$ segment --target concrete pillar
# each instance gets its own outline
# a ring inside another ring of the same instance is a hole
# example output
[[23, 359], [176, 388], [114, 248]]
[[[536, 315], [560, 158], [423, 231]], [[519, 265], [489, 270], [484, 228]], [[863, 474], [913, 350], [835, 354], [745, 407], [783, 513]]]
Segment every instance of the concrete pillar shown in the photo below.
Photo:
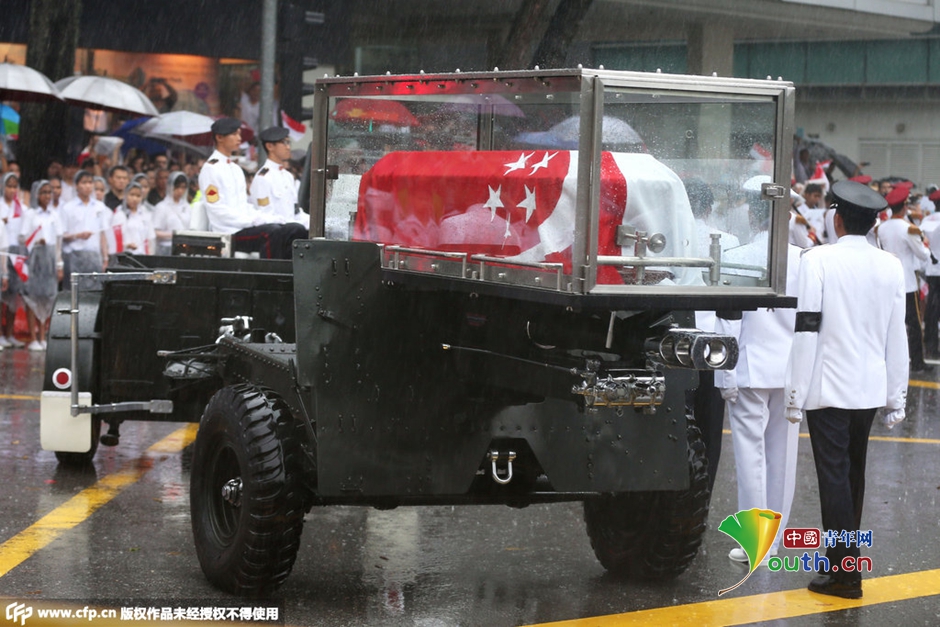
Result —
[[710, 75], [714, 72], [723, 77], [730, 77], [733, 73], [734, 30], [729, 20], [721, 22], [709, 20], [692, 25], [689, 29], [687, 35], [687, 66], [689, 74]]

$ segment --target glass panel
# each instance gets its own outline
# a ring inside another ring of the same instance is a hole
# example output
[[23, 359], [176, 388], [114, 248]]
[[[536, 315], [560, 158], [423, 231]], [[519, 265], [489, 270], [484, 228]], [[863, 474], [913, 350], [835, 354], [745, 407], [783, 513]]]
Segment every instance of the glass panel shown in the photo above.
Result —
[[[682, 94], [609, 88], [604, 91], [603, 150], [601, 167], [599, 244], [598, 256], [614, 256], [609, 265], [602, 259], [598, 274], [598, 284], [719, 286], [728, 285], [770, 286], [771, 203], [760, 199], [761, 184], [773, 179], [777, 103], [771, 98]], [[629, 232], [646, 232], [647, 242], [638, 242]], [[624, 263], [615, 257], [634, 257], [633, 263]], [[720, 261], [720, 272], [712, 269]]]
[[[578, 164], [592, 155], [578, 153], [582, 119], [587, 120], [585, 133], [593, 133], [593, 107], [582, 101], [580, 79], [561, 82], [491, 81], [478, 85], [466, 80], [436, 78], [386, 86], [360, 86], [355, 96], [330, 98], [326, 163], [338, 173], [327, 185], [326, 237], [370, 241], [385, 244], [385, 262], [389, 267], [568, 291], [573, 288], [572, 253], [576, 243], [592, 253], [593, 244], [576, 226], [593, 224], [597, 249], [597, 283], [605, 288], [639, 286], [655, 290], [662, 286], [771, 286], [771, 203], [760, 199], [761, 184], [772, 180], [778, 105], [774, 97], [661, 89], [605, 87], [599, 164], [587, 170]], [[579, 195], [579, 178], [597, 171], [600, 188]], [[380, 89], [405, 95], [361, 96]], [[598, 207], [587, 206], [591, 197], [599, 199]]]

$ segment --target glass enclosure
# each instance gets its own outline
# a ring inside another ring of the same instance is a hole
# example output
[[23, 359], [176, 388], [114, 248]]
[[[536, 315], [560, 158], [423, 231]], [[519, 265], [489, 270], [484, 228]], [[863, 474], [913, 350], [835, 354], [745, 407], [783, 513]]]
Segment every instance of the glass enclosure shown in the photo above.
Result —
[[386, 265], [397, 270], [434, 273], [471, 280], [497, 281], [568, 292], [778, 292], [789, 204], [788, 190], [792, 87], [790, 83], [579, 70], [547, 72], [331, 79], [318, 83], [317, 114], [326, 129], [315, 152], [315, 171], [324, 173], [320, 184], [326, 237], [382, 243]]

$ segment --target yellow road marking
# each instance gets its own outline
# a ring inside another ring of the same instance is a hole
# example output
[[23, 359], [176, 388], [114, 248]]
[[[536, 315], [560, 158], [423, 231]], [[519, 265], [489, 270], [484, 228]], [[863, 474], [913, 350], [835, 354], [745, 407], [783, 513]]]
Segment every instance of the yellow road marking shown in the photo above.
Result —
[[863, 583], [864, 597], [855, 601], [811, 593], [804, 588], [742, 597], [715, 600], [678, 606], [658, 608], [605, 616], [547, 623], [540, 627], [600, 627], [632, 625], [738, 625], [777, 620], [919, 598], [940, 595], [940, 569], [867, 579]]
[[[127, 487], [138, 481], [149, 469], [148, 464], [134, 464], [134, 466], [104, 477], [94, 485], [85, 489], [24, 530], [0, 545], [0, 578], [5, 575], [28, 558], [89, 517], [101, 507], [111, 501]], [[179, 452], [194, 440], [198, 425], [190, 424], [175, 431], [147, 449], [147, 454]]]
[[5, 394], [4, 394], [0, 394], [0, 399], [11, 400], [28, 400], [39, 401], [41, 396], [31, 395]]
[[914, 387], [919, 387], [933, 389], [940, 389], [940, 383], [931, 381], [909, 380], [909, 386]]

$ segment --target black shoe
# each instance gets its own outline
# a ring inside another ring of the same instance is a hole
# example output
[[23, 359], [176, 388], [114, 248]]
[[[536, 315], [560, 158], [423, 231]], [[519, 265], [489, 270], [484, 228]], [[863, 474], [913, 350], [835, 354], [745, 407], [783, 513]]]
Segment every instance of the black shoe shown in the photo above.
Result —
[[861, 581], [860, 580], [853, 582], [841, 581], [832, 579], [830, 575], [819, 575], [812, 580], [808, 586], [809, 590], [817, 593], [849, 599], [858, 599], [863, 597]]
[[910, 368], [910, 372], [919, 374], [922, 373], [932, 373], [935, 369], [933, 365], [927, 364], [918, 365], [912, 365]]

